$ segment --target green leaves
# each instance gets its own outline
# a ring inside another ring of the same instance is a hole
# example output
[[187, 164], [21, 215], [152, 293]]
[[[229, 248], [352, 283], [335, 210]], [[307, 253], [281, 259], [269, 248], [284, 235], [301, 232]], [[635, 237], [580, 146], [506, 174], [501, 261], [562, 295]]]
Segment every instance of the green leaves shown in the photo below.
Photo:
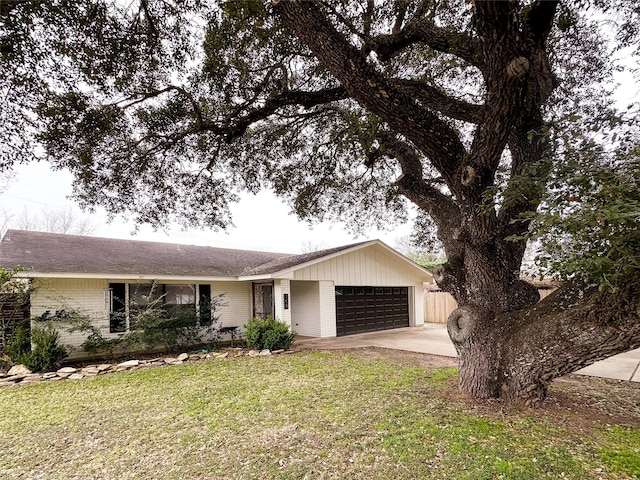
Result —
[[607, 152], [592, 143], [568, 152], [556, 166], [548, 195], [533, 225], [533, 233], [542, 243], [543, 250], [537, 259], [544, 271], [565, 278], [579, 277], [588, 282], [597, 282], [602, 288], [615, 289], [627, 276], [640, 274], [640, 147], [621, 149], [617, 152]]

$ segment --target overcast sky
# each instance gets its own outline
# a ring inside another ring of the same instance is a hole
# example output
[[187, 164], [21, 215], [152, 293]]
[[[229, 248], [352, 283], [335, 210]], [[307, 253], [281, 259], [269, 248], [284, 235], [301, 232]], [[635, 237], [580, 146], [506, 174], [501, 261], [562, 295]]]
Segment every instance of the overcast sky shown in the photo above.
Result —
[[[24, 210], [31, 216], [38, 216], [44, 210], [66, 210], [73, 207], [78, 217], [89, 216], [92, 223], [96, 227], [92, 235], [97, 236], [202, 245], [220, 247], [294, 253], [301, 252], [309, 247], [326, 248], [377, 238], [394, 247], [397, 238], [410, 233], [410, 225], [396, 227], [390, 232], [371, 231], [365, 236], [356, 238], [345, 229], [343, 225], [325, 223], [310, 227], [289, 213], [289, 208], [268, 190], [256, 195], [246, 195], [240, 203], [232, 207], [234, 227], [230, 227], [227, 233], [197, 230], [182, 231], [178, 226], [168, 231], [154, 231], [151, 227], [142, 226], [137, 234], [133, 234], [134, 225], [116, 218], [110, 225], [103, 210], [91, 215], [81, 212], [77, 206], [67, 198], [71, 193], [72, 176], [69, 172], [51, 170], [47, 162], [16, 166], [13, 178], [0, 194], [0, 206], [17, 221]], [[15, 222], [9, 224], [9, 228], [17, 227]]]

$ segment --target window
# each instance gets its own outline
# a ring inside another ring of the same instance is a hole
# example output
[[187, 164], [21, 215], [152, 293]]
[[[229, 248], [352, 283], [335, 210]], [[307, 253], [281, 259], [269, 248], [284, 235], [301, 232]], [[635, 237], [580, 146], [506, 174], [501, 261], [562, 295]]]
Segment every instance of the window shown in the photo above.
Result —
[[[153, 309], [170, 317], [179, 317], [185, 321], [185, 326], [194, 324], [199, 320], [200, 325], [210, 325], [212, 320], [211, 301], [211, 285], [205, 284], [200, 285], [190, 284], [161, 284], [155, 283], [110, 283], [106, 295], [107, 305], [109, 313], [109, 333], [120, 333], [136, 329], [136, 317], [142, 312], [148, 309]], [[198, 299], [200, 315], [196, 317], [196, 299], [198, 291]]]
[[182, 315], [195, 314], [195, 309], [196, 305], [195, 298], [196, 285], [159, 285], [162, 289], [162, 301], [163, 307], [168, 314], [177, 316]]
[[110, 283], [108, 293], [109, 317], [109, 333], [126, 332], [126, 291], [124, 283]]
[[196, 287], [192, 284], [183, 285], [179, 284], [160, 284], [152, 283], [150, 284], [129, 284], [129, 329], [135, 329], [136, 317], [143, 311], [149, 309], [158, 309], [173, 317], [183, 317], [189, 324], [197, 321], [195, 316], [196, 310], [195, 295]]
[[200, 325], [205, 326], [211, 325], [212, 321], [211, 289], [211, 285], [207, 284], [200, 284], [198, 290], [199, 288], [199, 317]]

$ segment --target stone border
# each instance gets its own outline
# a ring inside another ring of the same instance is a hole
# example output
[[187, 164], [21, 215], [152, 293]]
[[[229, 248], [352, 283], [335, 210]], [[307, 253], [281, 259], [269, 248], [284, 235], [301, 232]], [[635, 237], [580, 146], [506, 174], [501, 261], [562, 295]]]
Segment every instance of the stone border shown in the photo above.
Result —
[[162, 357], [146, 360], [131, 359], [117, 364], [106, 363], [89, 365], [78, 368], [69, 366], [61, 368], [55, 372], [39, 373], [33, 373], [23, 365], [15, 365], [6, 373], [0, 372], [0, 388], [18, 385], [65, 380], [76, 380], [111, 373], [172, 365], [178, 365], [188, 362], [194, 362], [206, 360], [221, 360], [232, 357], [264, 357], [273, 355], [294, 353], [294, 350], [279, 350], [271, 351], [267, 349], [261, 350], [245, 350], [240, 347], [222, 352], [212, 352], [204, 354], [194, 354], [182, 353], [175, 357]]

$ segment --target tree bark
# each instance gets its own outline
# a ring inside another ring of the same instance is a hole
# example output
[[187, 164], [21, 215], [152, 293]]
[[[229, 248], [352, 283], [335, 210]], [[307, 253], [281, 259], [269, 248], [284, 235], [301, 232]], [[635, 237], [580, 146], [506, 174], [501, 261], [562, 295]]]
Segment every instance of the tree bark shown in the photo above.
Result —
[[500, 398], [537, 407], [545, 398], [548, 386], [553, 379], [573, 372], [612, 355], [640, 347], [640, 280], [632, 278], [617, 292], [600, 292], [596, 286], [571, 283], [565, 285], [539, 303], [529, 308], [497, 314], [468, 305], [460, 307], [451, 314], [448, 321], [448, 330], [460, 357], [460, 388], [475, 398]]

